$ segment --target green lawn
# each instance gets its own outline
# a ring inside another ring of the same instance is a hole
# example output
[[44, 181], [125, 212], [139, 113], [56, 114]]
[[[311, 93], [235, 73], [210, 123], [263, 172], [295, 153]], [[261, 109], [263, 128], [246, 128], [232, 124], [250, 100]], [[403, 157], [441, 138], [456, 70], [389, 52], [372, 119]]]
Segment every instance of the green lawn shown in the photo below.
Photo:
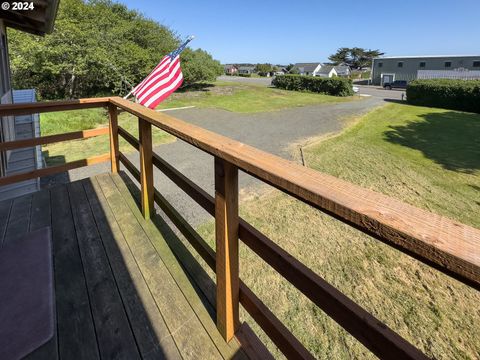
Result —
[[[104, 126], [108, 126], [108, 115], [104, 109], [88, 109], [83, 110], [40, 114], [42, 135], [48, 135], [90, 129]], [[81, 140], [77, 140], [51, 144], [42, 146], [44, 157], [48, 166], [59, 165], [68, 162], [103, 154], [109, 151], [109, 140], [108, 136], [100, 136]], [[138, 138], [138, 119], [132, 115], [124, 112], [119, 115], [119, 125]], [[172, 141], [174, 141], [174, 137], [154, 127], [152, 128], [153, 143], [157, 145]], [[120, 150], [123, 152], [135, 151], [127, 142], [120, 137]]]
[[[241, 215], [282, 247], [392, 328], [432, 357], [440, 359], [478, 359], [480, 352], [480, 294], [407, 256], [277, 191], [273, 190], [243, 202], [240, 207]], [[305, 153], [308, 166], [402, 200], [408, 203], [480, 228], [480, 115], [397, 104], [390, 104], [366, 115], [340, 134], [307, 147]], [[320, 359], [374, 358], [369, 352], [242, 244], [240, 252], [241, 277], [308, 348]], [[210, 222], [199, 227], [199, 232], [213, 246], [214, 224]], [[271, 351], [278, 355], [274, 347], [270, 345]], [[266, 336], [260, 333], [262, 340], [266, 341]]]
[[362, 99], [358, 96], [346, 97], [338, 97], [306, 92], [290, 91], [272, 88], [259, 85], [250, 84], [235, 82], [216, 82], [213, 87], [210, 83], [202, 90], [192, 91], [184, 93], [178, 93], [163, 102], [159, 108], [170, 108], [188, 106], [194, 106], [202, 108], [218, 108], [230, 111], [244, 113], [249, 113], [278, 110], [294, 107], [309, 105], [345, 102]]

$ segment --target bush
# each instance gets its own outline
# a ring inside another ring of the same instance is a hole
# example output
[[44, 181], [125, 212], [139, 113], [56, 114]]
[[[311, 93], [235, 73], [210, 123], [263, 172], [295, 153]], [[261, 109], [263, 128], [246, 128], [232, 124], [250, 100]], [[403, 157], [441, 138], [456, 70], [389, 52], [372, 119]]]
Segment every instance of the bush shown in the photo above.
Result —
[[333, 78], [324, 78], [311, 76], [293, 75], [282, 75], [274, 77], [272, 84], [276, 87], [288, 90], [303, 91], [308, 91], [330, 95], [337, 96], [351, 96], [354, 94], [351, 80], [337, 77]]
[[480, 80], [462, 80], [440, 79], [432, 79], [428, 80], [416, 80], [409, 83], [406, 91], [408, 103], [414, 105], [443, 108], [471, 112], [480, 113]]
[[251, 74], [238, 73], [237, 75], [240, 77], [250, 77], [253, 75]]

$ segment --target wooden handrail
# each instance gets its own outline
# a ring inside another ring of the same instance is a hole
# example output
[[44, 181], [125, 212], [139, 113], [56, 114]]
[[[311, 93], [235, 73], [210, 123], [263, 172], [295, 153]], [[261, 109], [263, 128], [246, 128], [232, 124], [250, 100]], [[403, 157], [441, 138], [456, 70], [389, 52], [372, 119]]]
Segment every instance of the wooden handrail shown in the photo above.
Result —
[[4, 177], [0, 177], [0, 186], [6, 185], [36, 178], [55, 174], [81, 167], [93, 165], [99, 163], [105, 162], [110, 160], [110, 153], [99, 155], [88, 158], [65, 163], [65, 164], [47, 167], [9, 176]]
[[102, 98], [91, 98], [71, 100], [26, 103], [10, 104], [4, 104], [0, 105], [0, 117], [4, 116], [23, 115], [48, 112], [55, 112], [60, 111], [75, 110], [108, 106], [110, 98], [106, 97]]
[[40, 145], [44, 145], [53, 143], [74, 140], [79, 139], [83, 139], [109, 134], [109, 127], [103, 127], [99, 128], [73, 132], [44, 136], [33, 138], [4, 142], [0, 142], [0, 151], [10, 150]]
[[449, 219], [445, 217], [422, 210], [397, 200], [339, 179], [296, 164], [292, 162], [259, 150], [247, 145], [174, 118], [166, 114], [153, 111], [142, 106], [120, 98], [114, 97], [111, 102], [124, 110], [142, 118], [165, 131], [208, 153], [231, 163], [247, 173], [356, 228], [418, 259], [475, 288], [480, 290], [480, 230]]

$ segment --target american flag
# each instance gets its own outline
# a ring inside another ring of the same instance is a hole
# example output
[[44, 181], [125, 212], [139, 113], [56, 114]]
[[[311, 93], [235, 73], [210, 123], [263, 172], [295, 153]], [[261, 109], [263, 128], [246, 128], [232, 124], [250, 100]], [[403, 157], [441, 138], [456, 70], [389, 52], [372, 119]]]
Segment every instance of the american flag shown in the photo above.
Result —
[[194, 37], [189, 37], [179, 48], [165, 56], [149, 75], [133, 89], [131, 93], [136, 97], [136, 101], [142, 105], [151, 109], [155, 109], [157, 105], [165, 99], [183, 84], [183, 76], [180, 64], [180, 54], [185, 48], [188, 43]]

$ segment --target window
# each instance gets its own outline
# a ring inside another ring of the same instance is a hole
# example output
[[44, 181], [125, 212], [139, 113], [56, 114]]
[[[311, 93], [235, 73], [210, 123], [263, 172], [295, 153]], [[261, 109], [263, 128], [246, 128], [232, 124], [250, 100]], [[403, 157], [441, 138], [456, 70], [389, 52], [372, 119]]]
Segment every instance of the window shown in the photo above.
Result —
[[383, 67], [383, 63], [381, 62], [379, 62], [378, 65], [379, 68]]
[[473, 61], [473, 67], [480, 67], [480, 61]]
[[399, 68], [403, 68], [403, 62], [398, 62], [397, 67]]
[[420, 62], [419, 65], [420, 68], [425, 68], [426, 66], [426, 62]]
[[453, 64], [449, 61], [448, 61], [446, 62], [445, 63], [445, 68], [450, 68], [452, 65]]

